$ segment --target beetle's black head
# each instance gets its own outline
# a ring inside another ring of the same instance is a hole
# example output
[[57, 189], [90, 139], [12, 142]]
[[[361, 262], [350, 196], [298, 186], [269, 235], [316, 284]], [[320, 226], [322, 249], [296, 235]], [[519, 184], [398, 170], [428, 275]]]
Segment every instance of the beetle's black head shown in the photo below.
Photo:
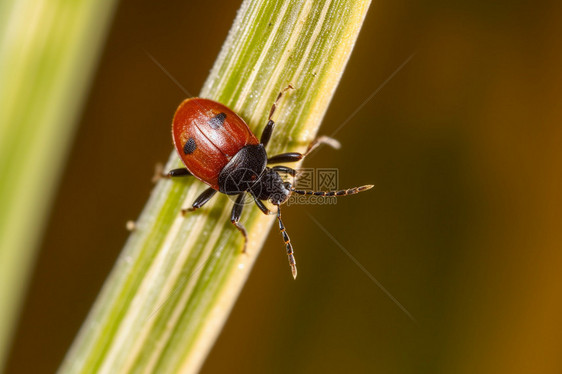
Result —
[[275, 205], [281, 205], [287, 201], [291, 193], [291, 184], [288, 182], [284, 182], [280, 175], [275, 171], [269, 168], [266, 168], [257, 182], [251, 189], [254, 196], [261, 200], [268, 200]]
[[270, 196], [269, 200], [270, 200], [272, 204], [276, 205], [280, 205], [285, 203], [289, 198], [291, 193], [291, 184], [288, 182], [283, 182], [282, 185], [278, 186], [273, 192]]

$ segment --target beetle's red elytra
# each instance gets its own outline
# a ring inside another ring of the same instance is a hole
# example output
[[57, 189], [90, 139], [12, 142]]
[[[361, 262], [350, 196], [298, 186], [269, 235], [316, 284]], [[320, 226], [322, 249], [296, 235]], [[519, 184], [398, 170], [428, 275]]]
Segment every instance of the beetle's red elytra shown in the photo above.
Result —
[[367, 185], [339, 191], [306, 191], [294, 189], [291, 183], [283, 180], [279, 173], [295, 176], [296, 170], [285, 166], [268, 167], [268, 165], [295, 162], [302, 159], [321, 144], [336, 145], [338, 141], [324, 136], [318, 138], [309, 145], [305, 153], [290, 152], [268, 157], [266, 149], [275, 125], [272, 119], [277, 104], [284, 92], [294, 87], [289, 86], [280, 92], [272, 106], [267, 123], [259, 140], [251, 131], [244, 120], [233, 111], [221, 103], [203, 98], [192, 98], [184, 100], [177, 109], [172, 124], [172, 136], [176, 150], [185, 167], [169, 171], [164, 177], [180, 177], [193, 176], [207, 184], [209, 188], [199, 195], [189, 209], [181, 210], [184, 214], [202, 207], [206, 203], [218, 192], [230, 195], [237, 195], [231, 214], [231, 221], [242, 234], [244, 238], [244, 252], [247, 244], [247, 231], [240, 222], [245, 194], [250, 194], [256, 204], [264, 214], [272, 214], [262, 201], [268, 201], [277, 207], [276, 214], [285, 245], [293, 277], [298, 276], [292, 245], [281, 218], [280, 205], [286, 202], [292, 193], [303, 195], [332, 196], [342, 196], [354, 194], [370, 189], [374, 185]]
[[236, 154], [244, 147], [248, 145], [258, 145], [259, 141], [250, 130], [245, 121], [229, 108], [217, 102], [208, 99], [196, 98], [190, 98], [181, 103], [176, 112], [173, 120], [172, 133], [175, 146], [182, 161], [190, 172], [199, 179], [215, 189], [219, 190], [218, 178], [221, 171]]

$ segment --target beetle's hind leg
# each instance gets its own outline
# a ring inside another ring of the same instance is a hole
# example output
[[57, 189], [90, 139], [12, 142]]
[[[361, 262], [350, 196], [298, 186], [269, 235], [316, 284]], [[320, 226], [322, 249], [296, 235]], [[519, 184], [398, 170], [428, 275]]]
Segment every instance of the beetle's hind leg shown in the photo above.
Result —
[[187, 168], [176, 168], [178, 169], [174, 169], [170, 170], [167, 174], [164, 174], [164, 177], [170, 178], [175, 177], [181, 177], [192, 176], [192, 175], [188, 170]]
[[320, 136], [310, 143], [305, 153], [301, 153], [295, 152], [284, 153], [270, 157], [268, 160], [268, 164], [274, 164], [290, 162], [296, 162], [301, 160], [312, 152], [321, 145], [324, 144], [328, 145], [335, 149], [339, 149], [341, 147], [340, 143], [336, 139], [326, 136]]
[[173, 169], [166, 173], [163, 171], [164, 169], [163, 165], [161, 163], [157, 163], [155, 167], [155, 172], [151, 182], [155, 183], [161, 179], [169, 179], [175, 177], [183, 177], [192, 176], [192, 174], [186, 169], [188, 168], [181, 168]]
[[182, 209], [182, 214], [184, 215], [188, 212], [194, 211], [198, 209], [208, 202], [216, 193], [218, 191], [212, 188], [208, 188], [202, 192], [196, 199], [192, 205], [192, 207], [186, 209]]
[[239, 222], [240, 220], [244, 205], [245, 193], [241, 193], [237, 198], [232, 209], [231, 217], [231, 221], [235, 226], [242, 234], [244, 238], [244, 242], [243, 253], [246, 253], [248, 238], [247, 232], [244, 226]]

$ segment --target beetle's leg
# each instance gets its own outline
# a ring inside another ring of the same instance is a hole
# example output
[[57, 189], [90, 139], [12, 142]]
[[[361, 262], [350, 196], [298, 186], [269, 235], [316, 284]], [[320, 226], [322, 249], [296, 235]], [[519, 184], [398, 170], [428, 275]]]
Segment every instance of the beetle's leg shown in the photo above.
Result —
[[296, 170], [293, 169], [285, 166], [276, 166], [272, 167], [272, 170], [283, 173], [288, 174], [294, 177], [296, 174]]
[[254, 201], [255, 203], [262, 212], [266, 215], [271, 215], [276, 213], [270, 211], [263, 203], [263, 202], [255, 197], [254, 196]]
[[241, 193], [237, 198], [234, 204], [231, 215], [231, 221], [242, 234], [244, 238], [244, 244], [243, 251], [245, 254], [247, 246], [248, 238], [246, 230], [243, 225], [239, 222], [242, 212], [244, 205], [244, 201], [245, 193]]
[[284, 153], [276, 155], [271, 157], [267, 159], [267, 164], [275, 164], [300, 161], [304, 156], [303, 154], [295, 152], [290, 152], [288, 153]]
[[320, 136], [310, 143], [306, 151], [303, 155], [303, 158], [310, 154], [312, 152], [318, 147], [323, 144], [325, 144], [337, 150], [341, 148], [341, 145], [339, 141], [335, 139], [328, 136]]
[[214, 189], [209, 187], [200, 194], [196, 199], [192, 205], [192, 207], [186, 209], [182, 209], [182, 214], [184, 215], [188, 212], [194, 211], [199, 208], [206, 204], [214, 195], [218, 191]]
[[275, 122], [271, 119], [276, 109], [276, 105], [282, 96], [284, 92], [290, 89], [293, 89], [292, 85], [288, 85], [286, 88], [279, 92], [277, 97], [270, 110], [270, 113], [268, 118], [268, 122], [262, 133], [261, 137], [260, 142], [264, 147], [266, 147], [271, 137], [274, 128]]
[[164, 174], [164, 177], [170, 178], [173, 177], [179, 177], [192, 176], [192, 175], [188, 170], [187, 168], [176, 168], [178, 169], [174, 169], [170, 170], [167, 174]]
[[297, 274], [296, 262], [294, 256], [293, 248], [290, 239], [288, 235], [281, 219], [281, 211], [279, 205], [278, 207], [277, 216], [279, 224], [279, 228], [286, 246], [286, 250], [293, 277], [296, 278]]
[[275, 123], [270, 119], [269, 119], [267, 124], [263, 131], [261, 136], [260, 143], [265, 147], [266, 147], [271, 137]]
[[295, 152], [285, 153], [273, 156], [268, 159], [268, 164], [272, 164], [290, 162], [294, 162], [299, 161], [308, 155], [318, 147], [322, 144], [326, 144], [332, 147], [332, 148], [339, 149], [341, 145], [336, 139], [331, 138], [327, 136], [320, 136], [312, 142], [309, 145], [305, 153], [301, 153]]
[[183, 168], [173, 169], [166, 173], [163, 172], [163, 166], [161, 163], [157, 163], [155, 167], [155, 171], [154, 175], [152, 179], [152, 182], [156, 182], [160, 179], [164, 178], [168, 179], [174, 177], [179, 177], [192, 176], [192, 174], [186, 169], [188, 168]]
[[256, 195], [250, 190], [251, 191], [249, 191], [253, 198], [255, 203], [262, 212], [263, 213], [266, 215], [271, 215], [276, 214], [275, 212], [271, 212]]

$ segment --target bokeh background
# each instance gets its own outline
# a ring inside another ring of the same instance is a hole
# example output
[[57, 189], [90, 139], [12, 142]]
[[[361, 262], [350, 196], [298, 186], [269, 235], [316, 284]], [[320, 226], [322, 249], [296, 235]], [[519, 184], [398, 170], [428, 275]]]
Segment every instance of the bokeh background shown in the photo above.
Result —
[[[375, 183], [374, 191], [340, 200], [335, 206], [294, 206], [283, 211], [299, 262], [299, 279], [292, 281], [278, 232], [272, 232], [222, 334], [203, 368], [203, 373], [308, 373], [312, 372], [341, 373], [562, 373], [562, 131], [562, 3], [555, 1], [374, 1], [357, 44], [320, 132], [330, 134], [347, 121], [336, 137], [344, 144], [340, 151], [321, 149], [304, 166], [339, 168], [341, 187]], [[175, 109], [185, 95], [148, 57], [147, 51], [194, 95], [199, 91], [226, 36], [241, 1], [124, 1], [119, 5], [57, 193], [7, 367], [7, 373], [49, 373], [55, 371], [76, 334], [127, 237], [126, 221], [137, 217], [149, 195], [154, 164], [165, 161], [172, 149], [169, 125]], [[410, 312], [414, 322], [310, 219], [312, 215], [338, 242]], [[365, 102], [386, 81], [385, 86]], [[408, 63], [395, 72], [412, 55]]]

